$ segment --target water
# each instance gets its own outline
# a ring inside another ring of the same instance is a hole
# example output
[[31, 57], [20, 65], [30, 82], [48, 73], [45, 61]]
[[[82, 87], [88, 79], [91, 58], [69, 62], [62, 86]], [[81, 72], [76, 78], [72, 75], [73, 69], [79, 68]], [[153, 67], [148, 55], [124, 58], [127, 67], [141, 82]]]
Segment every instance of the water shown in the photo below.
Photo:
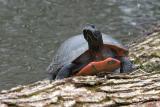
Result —
[[15, 86], [19, 84], [25, 84], [29, 83], [46, 78], [47, 77], [46, 68], [51, 61], [54, 52], [59, 45], [66, 39], [71, 36], [81, 33], [81, 29], [86, 23], [90, 23], [94, 24], [103, 32], [112, 35], [116, 38], [121, 40], [124, 42], [129, 42], [134, 38], [140, 36], [142, 31], [150, 27], [150, 24], [158, 22], [160, 18], [160, 0], [0, 0], [0, 90], [9, 88]]

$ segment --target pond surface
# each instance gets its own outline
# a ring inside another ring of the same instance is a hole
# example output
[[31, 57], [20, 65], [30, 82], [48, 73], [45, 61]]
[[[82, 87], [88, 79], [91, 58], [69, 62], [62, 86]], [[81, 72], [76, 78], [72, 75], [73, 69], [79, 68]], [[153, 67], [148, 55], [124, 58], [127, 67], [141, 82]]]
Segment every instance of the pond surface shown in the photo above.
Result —
[[144, 29], [150, 28], [150, 24], [157, 23], [160, 18], [160, 0], [0, 0], [0, 90], [5, 89], [21, 84], [25, 84], [47, 78], [46, 68], [50, 63], [54, 53], [59, 45], [65, 40], [69, 37], [78, 34], [82, 32], [82, 29], [85, 24], [90, 23], [94, 24], [103, 32], [111, 35], [120, 40], [124, 42], [128, 42], [135, 38], [139, 37]]

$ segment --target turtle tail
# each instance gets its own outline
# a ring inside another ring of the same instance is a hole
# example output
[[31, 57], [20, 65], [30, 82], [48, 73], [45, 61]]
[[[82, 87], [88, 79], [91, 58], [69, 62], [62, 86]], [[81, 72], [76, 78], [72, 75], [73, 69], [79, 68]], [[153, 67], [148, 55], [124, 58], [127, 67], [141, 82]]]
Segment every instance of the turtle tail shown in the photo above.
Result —
[[131, 61], [130, 61], [128, 57], [122, 57], [120, 58], [121, 64], [120, 72], [123, 73], [127, 73], [128, 71], [128, 73], [133, 71], [133, 65]]

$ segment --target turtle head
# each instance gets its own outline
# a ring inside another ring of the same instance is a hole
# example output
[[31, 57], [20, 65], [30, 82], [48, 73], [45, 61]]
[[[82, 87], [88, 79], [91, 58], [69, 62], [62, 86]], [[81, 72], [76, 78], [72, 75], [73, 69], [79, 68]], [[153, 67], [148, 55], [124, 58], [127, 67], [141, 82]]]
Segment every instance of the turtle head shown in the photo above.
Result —
[[103, 41], [101, 32], [98, 30], [97, 29], [94, 25], [89, 25], [85, 26], [83, 30], [83, 34], [85, 39], [88, 43], [89, 49], [94, 50], [92, 51], [96, 51], [100, 50], [100, 49], [103, 45]]

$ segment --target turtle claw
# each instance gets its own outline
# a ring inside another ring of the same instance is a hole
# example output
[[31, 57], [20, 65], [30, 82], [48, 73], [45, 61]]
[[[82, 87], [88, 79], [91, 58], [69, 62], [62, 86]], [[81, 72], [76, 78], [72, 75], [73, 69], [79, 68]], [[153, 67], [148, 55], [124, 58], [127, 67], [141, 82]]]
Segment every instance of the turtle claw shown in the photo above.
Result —
[[53, 81], [54, 80], [49, 80], [50, 85]]
[[53, 77], [50, 73], [49, 76], [48, 80], [49, 78], [49, 83], [52, 83], [53, 79]]
[[113, 73], [113, 74], [117, 74], [120, 73], [120, 68], [116, 69]]

